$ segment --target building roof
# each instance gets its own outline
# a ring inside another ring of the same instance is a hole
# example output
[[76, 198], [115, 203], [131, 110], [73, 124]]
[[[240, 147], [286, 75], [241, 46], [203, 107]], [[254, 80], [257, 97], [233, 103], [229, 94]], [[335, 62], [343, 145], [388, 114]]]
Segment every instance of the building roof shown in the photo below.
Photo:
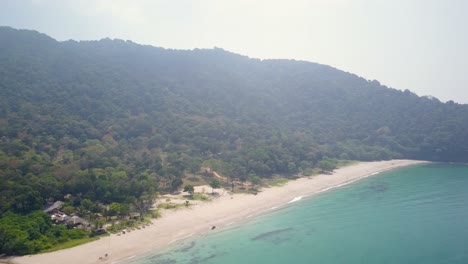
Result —
[[63, 204], [63, 202], [61, 201], [56, 201], [56, 202], [47, 208], [43, 210], [45, 213], [49, 213], [57, 209], [57, 210], [61, 208]]
[[70, 217], [66, 220], [65, 220], [67, 224], [77, 225], [81, 225], [87, 226], [91, 224], [86, 220], [77, 216], [73, 216], [71, 217]]

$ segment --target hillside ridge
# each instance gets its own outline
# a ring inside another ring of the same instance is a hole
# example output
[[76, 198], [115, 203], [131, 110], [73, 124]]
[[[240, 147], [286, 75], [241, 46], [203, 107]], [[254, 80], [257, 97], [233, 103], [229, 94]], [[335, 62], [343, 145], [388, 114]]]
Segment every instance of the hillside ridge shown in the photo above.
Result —
[[334, 165], [337, 160], [385, 160], [399, 158], [449, 162], [468, 162], [468, 106], [451, 102], [443, 103], [433, 97], [420, 97], [408, 90], [400, 91], [328, 66], [304, 61], [255, 59], [219, 49], [172, 50], [137, 44], [129, 41], [104, 39], [99, 41], [57, 41], [40, 32], [0, 27], [0, 183], [0, 214], [27, 214], [41, 208], [46, 201], [62, 200], [64, 196], [74, 197], [67, 202], [71, 212], [88, 205], [88, 210], [99, 212], [102, 204], [118, 203], [124, 208], [144, 208], [156, 194], [180, 190], [189, 178], [203, 183], [210, 179], [200, 168], [208, 167], [231, 180], [259, 182], [275, 175], [289, 176], [311, 174], [319, 167]]

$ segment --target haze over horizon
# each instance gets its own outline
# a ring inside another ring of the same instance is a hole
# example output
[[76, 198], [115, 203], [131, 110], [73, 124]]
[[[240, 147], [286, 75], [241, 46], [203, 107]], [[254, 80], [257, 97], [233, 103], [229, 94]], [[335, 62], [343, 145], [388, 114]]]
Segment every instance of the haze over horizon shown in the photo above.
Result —
[[278, 58], [303, 60], [325, 64], [350, 72], [371, 80], [376, 79], [384, 85], [401, 90], [408, 89], [420, 95], [432, 95], [443, 101], [451, 100], [461, 103], [468, 103], [468, 75], [466, 71], [468, 64], [468, 34], [464, 28], [468, 21], [464, 14], [468, 7], [468, 2], [460, 0], [440, 1], [415, 0], [411, 1], [330, 0], [296, 1], [249, 1], [245, 0], [230, 2], [209, 0], [199, 1], [119, 1], [103, 0], [97, 1], [7, 0], [0, 3], [0, 25], [23, 29], [37, 30], [59, 40], [95, 40], [105, 38], [117, 38], [160, 47], [178, 49], [210, 48], [217, 47], [254, 58]]

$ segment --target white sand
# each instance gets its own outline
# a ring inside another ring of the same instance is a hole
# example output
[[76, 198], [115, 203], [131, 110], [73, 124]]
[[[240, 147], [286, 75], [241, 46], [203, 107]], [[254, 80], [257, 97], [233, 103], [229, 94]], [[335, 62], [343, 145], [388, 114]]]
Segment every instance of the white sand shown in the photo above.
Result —
[[[155, 250], [163, 248], [193, 236], [207, 232], [214, 232], [234, 223], [239, 223], [246, 219], [298, 200], [305, 196], [324, 191], [376, 174], [382, 171], [404, 166], [422, 163], [422, 161], [404, 160], [390, 160], [392, 161], [368, 162], [363, 162], [336, 170], [333, 175], [320, 175], [288, 182], [285, 186], [268, 188], [264, 189], [257, 195], [236, 194], [232, 196], [226, 193], [213, 201], [193, 206], [188, 209], [179, 210], [164, 214], [162, 218], [154, 220], [154, 224], [149, 227], [119, 236], [114, 235], [77, 247], [49, 253], [14, 258], [14, 262], [21, 264], [55, 264], [118, 263]], [[215, 230], [211, 231], [211, 226], [217, 226]], [[107, 252], [108, 256], [104, 257]]]

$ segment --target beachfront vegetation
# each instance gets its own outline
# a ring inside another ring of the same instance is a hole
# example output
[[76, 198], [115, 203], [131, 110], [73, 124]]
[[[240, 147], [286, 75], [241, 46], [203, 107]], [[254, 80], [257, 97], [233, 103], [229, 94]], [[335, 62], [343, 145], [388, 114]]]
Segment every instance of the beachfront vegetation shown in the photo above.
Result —
[[331, 172], [338, 167], [337, 166], [338, 162], [334, 159], [331, 159], [327, 157], [325, 157], [317, 163], [317, 167], [321, 169], [321, 172], [327, 173]]
[[194, 193], [190, 198], [191, 200], [206, 201], [211, 201], [210, 197], [203, 193]]
[[212, 186], [212, 193], [215, 191], [213, 190], [221, 187], [221, 184], [219, 180], [215, 179], [214, 179], [212, 180], [211, 180], [209, 185], [210, 185], [211, 188]]
[[[98, 41], [73, 41], [59, 42], [36, 32], [0, 27], [0, 155], [0, 221], [6, 221], [14, 216], [35, 219], [37, 211], [48, 201], [64, 200], [63, 211], [86, 218], [97, 228], [113, 218], [125, 219], [134, 212], [143, 217], [151, 207], [157, 194], [180, 191], [186, 175], [196, 178], [211, 177], [207, 171], [215, 171], [224, 177], [226, 182], [251, 182], [255, 185], [276, 175], [311, 175], [319, 168], [325, 171], [334, 170], [336, 160], [377, 160], [399, 158], [468, 162], [468, 106], [415, 95], [409, 91], [399, 91], [330, 67], [308, 62], [284, 60], [256, 60], [219, 49], [182, 51], [143, 46], [127, 41], [105, 39]], [[2, 254], [28, 254], [42, 250], [42, 245], [49, 245], [49, 230], [55, 230], [53, 225], [39, 232], [29, 232], [2, 222], [4, 232], [21, 230], [2, 237]], [[36, 237], [45, 243], [28, 242], [34, 249], [25, 249], [23, 241], [35, 241]], [[69, 239], [66, 231], [58, 236]]]
[[[63, 225], [53, 225], [49, 216], [41, 211], [36, 211], [25, 215], [15, 214], [11, 212], [4, 214], [0, 220], [0, 253], [10, 255], [21, 255], [37, 253], [54, 247], [72, 240], [85, 239], [89, 237], [89, 233], [83, 230], [77, 229], [68, 229]], [[70, 242], [75, 244], [77, 242]]]
[[268, 184], [268, 186], [276, 187], [281, 186], [283, 186], [287, 184], [289, 180], [284, 178], [275, 178], [277, 179], [272, 179]]
[[194, 186], [190, 185], [185, 185], [183, 190], [184, 192], [188, 192], [189, 193], [192, 198], [195, 192]]

